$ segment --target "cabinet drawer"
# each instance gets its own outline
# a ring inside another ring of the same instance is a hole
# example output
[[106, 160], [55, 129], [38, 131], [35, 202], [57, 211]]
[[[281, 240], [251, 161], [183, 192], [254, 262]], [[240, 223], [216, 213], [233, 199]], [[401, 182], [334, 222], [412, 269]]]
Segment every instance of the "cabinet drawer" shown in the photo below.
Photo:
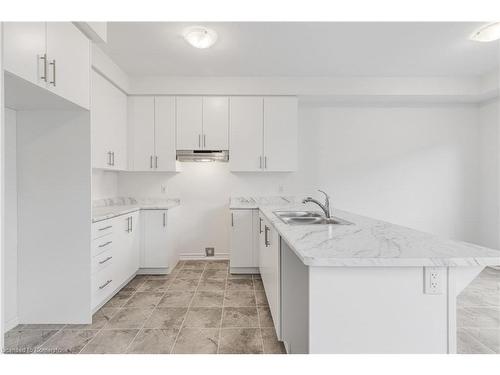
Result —
[[114, 274], [112, 264], [93, 275], [92, 280], [92, 309], [98, 305], [111, 295], [116, 287], [116, 283], [114, 280]]
[[113, 250], [112, 248], [108, 248], [108, 249], [93, 257], [92, 260], [92, 275], [101, 271], [106, 267], [110, 266], [113, 262]]
[[110, 220], [106, 220], [95, 223], [92, 224], [92, 239], [96, 239], [107, 235], [113, 233], [113, 222]]
[[112, 235], [108, 235], [92, 241], [92, 257], [94, 257], [112, 248], [113, 246], [113, 237]]

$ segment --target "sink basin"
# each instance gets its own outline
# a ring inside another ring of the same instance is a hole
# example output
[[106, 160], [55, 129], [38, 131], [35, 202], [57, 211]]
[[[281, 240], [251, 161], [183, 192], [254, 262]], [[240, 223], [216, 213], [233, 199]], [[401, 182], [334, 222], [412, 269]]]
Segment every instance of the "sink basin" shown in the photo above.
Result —
[[336, 217], [327, 218], [319, 212], [311, 211], [274, 211], [274, 214], [282, 220], [285, 224], [294, 225], [308, 225], [312, 224], [333, 225], [351, 225], [352, 223]]

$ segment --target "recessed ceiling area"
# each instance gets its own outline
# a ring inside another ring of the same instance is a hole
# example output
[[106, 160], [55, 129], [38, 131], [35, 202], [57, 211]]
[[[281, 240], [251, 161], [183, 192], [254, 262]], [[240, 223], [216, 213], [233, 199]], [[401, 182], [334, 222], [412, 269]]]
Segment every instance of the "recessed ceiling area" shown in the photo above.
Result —
[[[101, 48], [128, 73], [135, 76], [155, 75], [174, 76], [346, 76], [473, 76], [485, 74], [495, 69], [498, 59], [498, 42], [478, 43], [468, 39], [471, 34], [484, 24], [475, 22], [440, 22], [436, 23], [414, 22], [377, 22], [337, 22], [267, 23], [263, 22], [243, 23], [112, 22], [108, 24], [108, 43]], [[197, 49], [188, 44], [183, 36], [183, 31], [194, 24], [213, 28], [218, 34], [218, 40], [211, 48]]]

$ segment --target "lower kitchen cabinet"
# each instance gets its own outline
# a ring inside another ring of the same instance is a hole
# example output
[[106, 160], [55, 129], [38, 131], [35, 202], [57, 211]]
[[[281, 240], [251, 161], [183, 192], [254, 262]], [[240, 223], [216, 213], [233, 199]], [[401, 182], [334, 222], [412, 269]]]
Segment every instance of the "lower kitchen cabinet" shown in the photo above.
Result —
[[278, 233], [266, 218], [260, 215], [260, 219], [262, 224], [262, 231], [259, 238], [259, 268], [265, 291], [278, 339], [281, 339], [281, 290], [280, 259], [280, 237]]
[[260, 221], [259, 222], [258, 210], [246, 209], [235, 209], [231, 211], [230, 266], [231, 273], [255, 273], [258, 269], [259, 265], [258, 261], [259, 237], [258, 237]]
[[116, 245], [114, 247], [114, 252], [116, 260], [114, 263], [116, 273], [117, 285], [121, 285], [125, 282], [136, 272], [139, 267], [140, 239], [139, 212], [135, 212], [115, 218], [115, 229], [114, 233], [116, 241]]
[[140, 260], [140, 269], [146, 273], [166, 273], [169, 265], [169, 254], [168, 243], [169, 239], [167, 230], [168, 230], [168, 210], [143, 210], [141, 214], [142, 216], [142, 241]]

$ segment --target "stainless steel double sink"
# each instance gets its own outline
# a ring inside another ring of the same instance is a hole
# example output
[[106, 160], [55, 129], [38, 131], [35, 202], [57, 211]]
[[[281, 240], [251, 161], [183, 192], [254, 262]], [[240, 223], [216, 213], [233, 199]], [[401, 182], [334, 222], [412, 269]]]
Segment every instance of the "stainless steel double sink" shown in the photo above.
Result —
[[336, 217], [326, 218], [322, 213], [314, 211], [274, 211], [273, 213], [279, 218], [286, 224], [293, 225], [308, 225], [312, 224], [333, 225], [352, 225], [353, 223], [347, 221]]

